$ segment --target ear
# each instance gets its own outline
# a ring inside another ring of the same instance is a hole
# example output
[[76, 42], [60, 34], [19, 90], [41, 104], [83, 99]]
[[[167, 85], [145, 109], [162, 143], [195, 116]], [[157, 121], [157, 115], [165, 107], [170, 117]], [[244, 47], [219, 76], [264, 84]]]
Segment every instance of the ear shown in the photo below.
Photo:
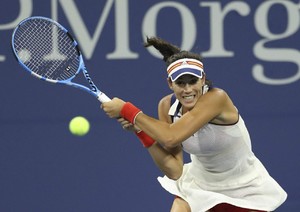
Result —
[[202, 84], [204, 87], [206, 80], [206, 79], [205, 74], [201, 80], [202, 80]]
[[167, 78], [167, 82], [170, 89], [173, 90], [173, 86], [172, 82], [170, 78]]

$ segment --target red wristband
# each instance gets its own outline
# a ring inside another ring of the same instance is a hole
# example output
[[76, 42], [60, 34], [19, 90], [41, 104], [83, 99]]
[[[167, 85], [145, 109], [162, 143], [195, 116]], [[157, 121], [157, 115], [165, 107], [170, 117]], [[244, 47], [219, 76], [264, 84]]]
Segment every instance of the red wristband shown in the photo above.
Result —
[[135, 133], [145, 148], [147, 148], [151, 146], [155, 143], [154, 139], [153, 139], [144, 132], [142, 131], [138, 132]]
[[120, 115], [124, 118], [129, 121], [133, 124], [134, 124], [136, 116], [137, 116], [137, 114], [141, 112], [141, 110], [133, 105], [132, 103], [128, 102], [126, 102], [122, 108], [120, 112]]

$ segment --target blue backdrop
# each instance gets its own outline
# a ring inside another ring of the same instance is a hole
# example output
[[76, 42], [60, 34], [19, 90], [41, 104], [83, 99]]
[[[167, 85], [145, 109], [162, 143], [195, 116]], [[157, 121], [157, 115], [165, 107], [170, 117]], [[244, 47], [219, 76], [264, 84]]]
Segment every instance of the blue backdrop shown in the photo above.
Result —
[[[72, 88], [54, 85], [37, 80], [25, 72], [17, 63], [12, 54], [10, 46], [11, 33], [18, 22], [29, 16], [41, 15], [55, 19], [71, 31], [80, 43], [88, 69], [95, 83], [111, 97], [117, 96], [142, 108], [145, 113], [157, 117], [157, 104], [161, 97], [170, 93], [166, 80], [165, 65], [155, 52], [150, 49], [145, 49], [142, 44], [146, 36], [157, 35], [178, 45], [185, 49], [201, 53], [205, 59], [205, 70], [209, 79], [229, 93], [245, 120], [251, 135], [255, 153], [265, 165], [271, 174], [288, 193], [288, 200], [277, 211], [296, 211], [299, 207], [300, 188], [299, 177], [299, 126], [300, 108], [299, 91], [300, 66], [299, 37], [300, 17], [298, 1], [269, 0], [233, 1], [228, 0], [218, 1], [203, 0], [157, 1], [108, 0], [104, 1], [55, 0], [50, 1], [14, 0], [0, 2], [0, 78], [1, 82], [0, 86], [0, 211], [17, 211], [28, 212], [37, 211], [50, 212], [141, 211], [145, 212], [168, 211], [172, 203], [173, 197], [162, 189], [155, 178], [162, 174], [155, 166], [147, 152], [133, 134], [123, 131], [116, 121], [108, 118], [101, 109], [98, 101], [84, 92]], [[80, 114], [90, 120], [91, 131], [85, 137], [74, 137], [68, 130], [68, 124], [71, 118]]]

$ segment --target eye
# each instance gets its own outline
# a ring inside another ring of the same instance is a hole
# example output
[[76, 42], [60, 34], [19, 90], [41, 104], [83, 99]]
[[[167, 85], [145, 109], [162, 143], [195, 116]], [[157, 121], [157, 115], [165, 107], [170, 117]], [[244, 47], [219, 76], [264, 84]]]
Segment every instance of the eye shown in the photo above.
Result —
[[185, 85], [187, 83], [182, 80], [176, 80], [175, 83], [176, 85], [180, 86], [180, 87]]
[[200, 78], [194, 78], [190, 80], [189, 83], [191, 85], [193, 85], [197, 83], [199, 79]]

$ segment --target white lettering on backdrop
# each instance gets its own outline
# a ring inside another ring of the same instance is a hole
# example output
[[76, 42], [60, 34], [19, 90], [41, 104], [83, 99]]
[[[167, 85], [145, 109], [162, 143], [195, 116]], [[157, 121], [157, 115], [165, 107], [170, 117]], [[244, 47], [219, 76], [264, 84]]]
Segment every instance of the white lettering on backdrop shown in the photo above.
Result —
[[[255, 80], [261, 83], [272, 85], [282, 85], [297, 82], [300, 78], [300, 52], [296, 49], [267, 47], [269, 43], [290, 37], [298, 31], [300, 23], [299, 5], [291, 1], [274, 0], [270, 1], [262, 1], [254, 12], [246, 1], [233, 1], [228, 3], [224, 6], [218, 1], [204, 1], [199, 3], [200, 7], [209, 9], [210, 15], [210, 48], [206, 51], [202, 52], [203, 57], [234, 57], [234, 52], [226, 49], [224, 43], [224, 28], [226, 16], [231, 12], [236, 12], [241, 16], [248, 16], [253, 11], [254, 16], [253, 24], [256, 31], [262, 38], [253, 44], [253, 53], [255, 57], [261, 61], [273, 63], [282, 62], [294, 63], [297, 67], [297, 72], [292, 76], [279, 79], [269, 78], [265, 73], [265, 67], [261, 64], [255, 64], [252, 69], [252, 74]], [[139, 55], [130, 49], [129, 5], [128, 0], [107, 0], [105, 4], [94, 31], [90, 34], [83, 20], [79, 10], [74, 0], [51, 0], [51, 15], [54, 20], [57, 20], [58, 5], [60, 5], [76, 37], [81, 45], [81, 49], [87, 59], [92, 58], [96, 46], [100, 39], [104, 26], [107, 21], [109, 13], [114, 9], [115, 19], [115, 48], [113, 52], [107, 54], [107, 59], [137, 59]], [[141, 31], [142, 35], [156, 35], [157, 21], [158, 14], [165, 8], [172, 8], [178, 11], [182, 22], [182, 40], [181, 47], [185, 49], [190, 49], [195, 45], [197, 34], [197, 21], [192, 11], [183, 3], [169, 1], [164, 2], [159, 2], [155, 4], [147, 10], [143, 19]], [[269, 23], [268, 16], [271, 9], [275, 4], [284, 7], [287, 13], [287, 25], [285, 31], [277, 34], [272, 32], [269, 28]], [[0, 30], [12, 30], [21, 20], [33, 14], [33, 0], [19, 0], [19, 6], [20, 8], [18, 16], [8, 23], [0, 24]], [[149, 53], [156, 57], [160, 57], [155, 51], [148, 49]], [[0, 55], [0, 62], [5, 62], [5, 55]]]

